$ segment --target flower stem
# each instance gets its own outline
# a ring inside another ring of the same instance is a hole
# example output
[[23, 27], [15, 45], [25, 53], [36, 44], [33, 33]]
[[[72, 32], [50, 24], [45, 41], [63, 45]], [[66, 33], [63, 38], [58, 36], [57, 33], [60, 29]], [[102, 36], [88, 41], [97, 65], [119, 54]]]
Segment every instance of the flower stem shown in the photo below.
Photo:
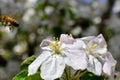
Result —
[[84, 75], [87, 71], [88, 70], [86, 70], [81, 73], [80, 74], [80, 70], [76, 72], [74, 78], [74, 80], [80, 80], [80, 77]]
[[74, 76], [80, 73], [80, 70], [77, 70], [74, 75]]
[[68, 71], [69, 79], [71, 79], [71, 70], [69, 66], [68, 67]]
[[74, 75], [72, 79], [72, 80], [76, 80], [80, 73], [80, 70], [77, 70]]
[[69, 66], [67, 66], [65, 70], [66, 78], [66, 80], [71, 80], [71, 71]]

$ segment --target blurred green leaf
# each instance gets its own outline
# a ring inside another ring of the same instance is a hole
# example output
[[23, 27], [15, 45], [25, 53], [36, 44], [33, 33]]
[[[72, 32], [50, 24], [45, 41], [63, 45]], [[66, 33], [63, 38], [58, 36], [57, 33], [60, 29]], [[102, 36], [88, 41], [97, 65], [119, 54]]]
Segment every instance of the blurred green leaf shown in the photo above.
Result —
[[40, 72], [35, 73], [37, 74], [31, 75], [25, 78], [25, 80], [43, 80], [40, 76]]
[[48, 16], [46, 15], [44, 15], [39, 18], [42, 20], [47, 20], [48, 18]]
[[40, 72], [37, 72], [36, 74], [28, 76], [28, 71], [26, 70], [24, 70], [19, 73], [14, 77], [13, 78], [12, 80], [42, 80], [42, 78], [40, 76]]
[[60, 8], [60, 15], [61, 17], [65, 17], [66, 13], [66, 11], [63, 7], [61, 10]]
[[25, 80], [25, 78], [26, 78], [28, 73], [27, 70], [25, 70], [21, 72], [16, 75], [12, 80]]
[[92, 73], [88, 72], [86, 74], [82, 76], [80, 80], [104, 80], [104, 77], [102, 76], [97, 76]]
[[28, 58], [21, 63], [20, 68], [22, 70], [27, 70], [28, 69], [28, 65], [34, 61], [35, 60], [35, 56], [32, 56]]
[[71, 19], [75, 19], [75, 15], [72, 10], [68, 9], [69, 16]]
[[36, 10], [35, 8], [36, 12], [38, 12], [44, 9], [45, 5], [44, 3], [40, 3], [36, 6]]
[[103, 34], [104, 34], [104, 38], [105, 37], [108, 42], [109, 40], [109, 39], [115, 35], [115, 32], [111, 29], [106, 29]]

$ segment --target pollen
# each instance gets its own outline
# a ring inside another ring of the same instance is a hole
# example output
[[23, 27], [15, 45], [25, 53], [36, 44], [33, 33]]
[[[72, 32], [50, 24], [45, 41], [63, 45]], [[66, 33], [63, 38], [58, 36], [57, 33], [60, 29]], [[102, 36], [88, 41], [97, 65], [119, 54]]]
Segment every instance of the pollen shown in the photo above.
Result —
[[61, 51], [60, 46], [61, 46], [59, 42], [57, 41], [54, 42], [50, 44], [50, 48], [54, 51], [54, 54], [61, 54]]
[[98, 48], [97, 44], [94, 44], [88, 43], [88, 47], [87, 54], [92, 55], [94, 51]]

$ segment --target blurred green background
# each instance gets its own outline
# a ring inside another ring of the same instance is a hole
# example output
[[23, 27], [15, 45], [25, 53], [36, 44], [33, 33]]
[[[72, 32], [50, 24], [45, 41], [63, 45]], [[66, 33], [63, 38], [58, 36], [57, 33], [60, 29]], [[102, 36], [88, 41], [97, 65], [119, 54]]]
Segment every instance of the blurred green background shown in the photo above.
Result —
[[7, 31], [4, 26], [0, 25], [0, 80], [11, 80], [13, 76], [19, 72], [19, 67], [20, 63], [28, 57], [32, 55], [36, 55], [37, 56], [39, 55], [41, 50], [40, 50], [39, 46], [42, 40], [48, 38], [53, 39], [60, 36], [60, 34], [64, 33], [71, 34], [76, 38], [85, 37], [83, 36], [97, 35], [101, 33], [103, 34], [108, 44], [108, 48], [110, 52], [111, 52], [113, 56], [118, 62], [116, 67], [116, 71], [120, 71], [120, 4], [120, 0], [0, 0], [0, 7], [1, 15], [7, 15], [15, 19], [19, 22], [20, 26], [19, 28], [15, 28], [10, 32]]

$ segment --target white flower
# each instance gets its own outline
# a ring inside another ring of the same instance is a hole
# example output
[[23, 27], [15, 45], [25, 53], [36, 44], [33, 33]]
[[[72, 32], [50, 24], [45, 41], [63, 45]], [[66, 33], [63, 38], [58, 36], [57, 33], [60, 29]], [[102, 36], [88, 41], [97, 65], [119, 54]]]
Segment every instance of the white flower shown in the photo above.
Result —
[[41, 45], [40, 45], [43, 51], [42, 52], [38, 58], [36, 58], [36, 60], [31, 63], [28, 68], [28, 75], [31, 75], [37, 72], [37, 71], [40, 66], [41, 73], [41, 77], [44, 79], [51, 80], [61, 77], [65, 68], [66, 65], [70, 66], [74, 69], [76, 70], [80, 69], [82, 70], [86, 69], [87, 65], [87, 63], [86, 58], [87, 60], [86, 54], [84, 50], [85, 46], [86, 47], [85, 43], [81, 40], [76, 40], [72, 38], [72, 37], [65, 34], [62, 34], [60, 38], [60, 41], [56, 41], [44, 40], [42, 41]]
[[107, 51], [107, 45], [105, 40], [103, 36], [102, 35], [101, 33], [100, 35], [96, 36], [98, 37], [92, 36], [81, 38], [86, 44], [87, 45], [86, 52], [86, 53], [88, 57], [88, 63], [87, 70], [91, 72], [92, 72], [97, 75], [101, 75], [102, 73], [102, 72], [108, 75], [111, 75], [114, 70], [116, 62], [113, 58], [111, 54]]

